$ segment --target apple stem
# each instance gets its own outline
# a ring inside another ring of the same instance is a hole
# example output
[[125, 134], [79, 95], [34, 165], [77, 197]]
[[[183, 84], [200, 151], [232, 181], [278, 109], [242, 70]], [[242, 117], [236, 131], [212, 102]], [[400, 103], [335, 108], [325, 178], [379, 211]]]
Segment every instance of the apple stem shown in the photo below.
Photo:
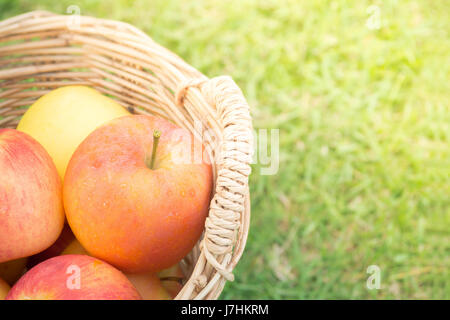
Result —
[[156, 156], [156, 152], [161, 134], [161, 131], [160, 131], [156, 129], [156, 130], [153, 131], [153, 142], [152, 153], [151, 158], [150, 169], [153, 169]]

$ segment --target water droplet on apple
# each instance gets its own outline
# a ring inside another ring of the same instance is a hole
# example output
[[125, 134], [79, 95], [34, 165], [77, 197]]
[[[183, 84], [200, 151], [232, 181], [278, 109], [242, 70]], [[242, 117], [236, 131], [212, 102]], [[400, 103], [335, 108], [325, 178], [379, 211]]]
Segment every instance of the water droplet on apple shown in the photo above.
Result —
[[93, 165], [95, 168], [99, 168], [101, 166], [101, 162], [99, 160], [95, 160], [93, 164]]

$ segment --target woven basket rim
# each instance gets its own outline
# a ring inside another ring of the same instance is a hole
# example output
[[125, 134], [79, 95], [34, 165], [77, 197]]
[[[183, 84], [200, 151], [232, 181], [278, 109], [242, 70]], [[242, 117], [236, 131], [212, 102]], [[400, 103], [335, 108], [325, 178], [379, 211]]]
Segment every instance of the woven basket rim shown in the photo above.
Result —
[[[29, 105], [43, 94], [62, 85], [73, 84], [89, 85], [115, 98], [133, 114], [152, 114], [164, 117], [198, 135], [202, 133], [203, 128], [194, 127], [197, 122], [216, 134], [218, 141], [208, 142], [214, 162], [214, 195], [211, 202], [203, 239], [184, 260], [188, 279], [175, 299], [217, 299], [222, 291], [226, 281], [235, 279], [232, 272], [242, 255], [245, 247], [250, 225], [250, 199], [248, 182], [253, 149], [252, 121], [248, 105], [240, 89], [229, 76], [208, 78], [171, 51], [154, 42], [147, 34], [135, 27], [124, 22], [85, 16], [72, 16], [56, 14], [46, 11], [33, 11], [0, 21], [0, 117], [0, 127], [15, 127], [24, 111], [23, 106]], [[34, 86], [40, 90], [28, 90]]]

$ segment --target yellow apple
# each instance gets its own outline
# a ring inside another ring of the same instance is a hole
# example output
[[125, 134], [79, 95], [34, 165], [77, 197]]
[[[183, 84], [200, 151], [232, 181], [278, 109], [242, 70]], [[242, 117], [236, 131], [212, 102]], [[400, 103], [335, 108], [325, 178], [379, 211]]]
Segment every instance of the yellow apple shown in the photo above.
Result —
[[21, 259], [11, 260], [6, 262], [0, 263], [0, 278], [1, 278], [5, 281], [11, 285], [12, 285], [20, 278], [24, 271], [27, 263], [27, 258], [19, 258]]
[[8, 293], [10, 289], [9, 285], [5, 281], [0, 278], [0, 300], [4, 300]]
[[22, 118], [17, 128], [20, 131], [27, 133], [40, 143], [47, 151], [52, 158], [57, 168], [59, 175], [63, 180], [67, 165], [72, 155], [80, 143], [93, 131], [98, 127], [108, 121], [122, 116], [130, 114], [127, 110], [113, 100], [103, 95], [99, 92], [91, 88], [83, 86], [66, 86], [54, 90], [39, 98], [27, 111]]
[[158, 272], [158, 276], [164, 289], [169, 293], [172, 299], [176, 297], [183, 287], [182, 282], [185, 277], [179, 262], [171, 267]]
[[143, 300], [171, 300], [172, 298], [171, 296], [163, 286], [162, 283], [156, 274], [147, 272], [148, 273], [130, 274], [124, 274], [128, 279], [134, 286], [137, 290], [141, 296]]
[[62, 251], [61, 255], [76, 254], [85, 255], [89, 255], [89, 254], [82, 246], [77, 239], [75, 239]]

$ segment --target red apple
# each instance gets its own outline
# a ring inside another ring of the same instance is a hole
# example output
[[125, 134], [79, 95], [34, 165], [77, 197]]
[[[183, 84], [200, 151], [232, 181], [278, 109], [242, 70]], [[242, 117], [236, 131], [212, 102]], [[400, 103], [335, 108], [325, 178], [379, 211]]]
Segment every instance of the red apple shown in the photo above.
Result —
[[54, 243], [61, 232], [64, 222], [64, 215], [62, 201], [61, 181], [56, 169], [49, 155], [41, 145], [28, 135], [13, 129], [0, 129], [0, 263], [32, 255], [44, 250]]
[[[118, 118], [98, 128], [87, 137], [76, 150], [68, 166], [64, 181], [64, 204], [68, 221], [76, 237], [87, 251], [92, 255], [106, 261], [128, 273], [147, 272], [156, 272], [173, 265], [184, 257], [194, 246], [201, 236], [208, 211], [212, 187], [212, 170], [208, 160], [202, 157], [190, 159], [192, 152], [203, 155], [203, 146], [195, 141], [190, 133], [163, 119], [152, 116], [135, 115]], [[153, 136], [155, 131], [161, 134], [159, 139]], [[200, 152], [194, 148], [200, 145]]]
[[52, 258], [39, 264], [26, 273], [12, 288], [8, 294], [5, 300], [140, 300], [141, 298], [135, 287], [131, 283], [122, 272], [108, 264], [98, 259], [84, 255], [65, 255]]

